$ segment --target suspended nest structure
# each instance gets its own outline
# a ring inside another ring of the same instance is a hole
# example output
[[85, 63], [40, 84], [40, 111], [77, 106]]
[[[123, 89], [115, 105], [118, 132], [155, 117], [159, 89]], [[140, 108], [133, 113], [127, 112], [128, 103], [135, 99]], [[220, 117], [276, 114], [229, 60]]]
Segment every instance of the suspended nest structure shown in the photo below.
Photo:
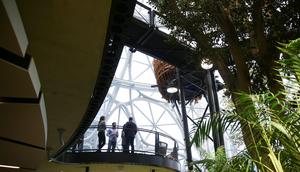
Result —
[[[176, 78], [176, 67], [164, 62], [154, 58], [153, 63], [154, 71], [159, 91], [161, 93], [162, 97], [168, 101], [176, 100], [180, 100], [179, 99], [178, 93], [169, 93], [167, 92], [167, 88], [171, 86], [176, 86], [176, 88], [178, 84]], [[201, 99], [202, 95], [205, 91], [204, 78], [205, 75], [203, 71], [201, 72], [189, 72], [189, 74], [184, 75], [184, 80], [183, 78], [181, 83], [182, 83], [184, 88], [185, 94], [185, 99], [190, 102], [194, 100], [196, 101], [200, 99]]]

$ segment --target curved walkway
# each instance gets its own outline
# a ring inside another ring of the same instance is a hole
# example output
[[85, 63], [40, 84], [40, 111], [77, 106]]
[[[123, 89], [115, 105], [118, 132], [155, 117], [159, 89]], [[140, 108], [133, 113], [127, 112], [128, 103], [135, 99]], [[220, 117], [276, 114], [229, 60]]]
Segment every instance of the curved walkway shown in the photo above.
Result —
[[99, 164], [104, 163], [123, 164], [127, 164], [144, 165], [161, 167], [171, 169], [176, 171], [180, 171], [180, 164], [178, 161], [170, 159], [169, 158], [158, 155], [153, 155], [141, 154], [137, 153], [131, 154], [120, 152], [113, 152], [115, 153], [107, 152], [84, 152], [78, 153], [66, 152], [56, 160], [66, 163], [79, 164], [86, 164], [95, 163]]

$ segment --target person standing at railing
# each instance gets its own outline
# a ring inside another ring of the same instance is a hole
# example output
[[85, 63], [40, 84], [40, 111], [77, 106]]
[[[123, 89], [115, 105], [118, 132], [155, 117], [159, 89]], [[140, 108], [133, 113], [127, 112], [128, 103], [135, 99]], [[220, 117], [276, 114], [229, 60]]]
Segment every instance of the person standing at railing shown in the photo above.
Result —
[[124, 124], [123, 129], [123, 130], [125, 134], [125, 138], [126, 146], [125, 146], [126, 148], [124, 152], [130, 153], [129, 152], [129, 144], [131, 147], [131, 153], [134, 153], [134, 139], [137, 132], [137, 125], [133, 122], [133, 118], [131, 117], [129, 117], [129, 121]]
[[118, 131], [116, 127], [116, 122], [113, 122], [112, 124], [112, 128], [108, 129], [107, 136], [109, 137], [108, 148], [107, 152], [115, 152], [115, 149], [118, 135]]
[[106, 141], [105, 134], [106, 126], [105, 122], [105, 118], [106, 117], [102, 116], [101, 115], [100, 120], [98, 124], [98, 139], [99, 143], [98, 146], [98, 150], [96, 151], [101, 152], [102, 147], [105, 145]]

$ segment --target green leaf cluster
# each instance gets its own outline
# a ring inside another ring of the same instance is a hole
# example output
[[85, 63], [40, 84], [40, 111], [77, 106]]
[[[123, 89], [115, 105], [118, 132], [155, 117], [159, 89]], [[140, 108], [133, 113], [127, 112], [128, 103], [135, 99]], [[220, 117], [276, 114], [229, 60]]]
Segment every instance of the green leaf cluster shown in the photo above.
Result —
[[[228, 160], [226, 158], [225, 152], [221, 153], [218, 148], [214, 159], [208, 158], [193, 163], [204, 165], [210, 171], [274, 171], [278, 172], [289, 171], [300, 171], [300, 82], [300, 39], [297, 39], [287, 44], [280, 44], [279, 49], [284, 53], [279, 63], [281, 67], [276, 70], [280, 71], [280, 77], [284, 78], [280, 83], [284, 89], [275, 94], [269, 91], [259, 94], [254, 94], [238, 93], [237, 104], [242, 104], [242, 110], [237, 114], [234, 110], [230, 111], [223, 111], [219, 118], [215, 118], [216, 122], [207, 117], [205, 122], [200, 120], [198, 124], [195, 128], [194, 136], [192, 141], [198, 146], [200, 146], [216, 123], [221, 122], [223, 131], [227, 130], [231, 127], [231, 132], [235, 132], [245, 127], [250, 128], [248, 138], [252, 139], [254, 144], [249, 146], [248, 149]], [[249, 150], [256, 152], [259, 158], [254, 158], [249, 155]], [[264, 156], [268, 158], [270, 163], [267, 164], [261, 160]]]

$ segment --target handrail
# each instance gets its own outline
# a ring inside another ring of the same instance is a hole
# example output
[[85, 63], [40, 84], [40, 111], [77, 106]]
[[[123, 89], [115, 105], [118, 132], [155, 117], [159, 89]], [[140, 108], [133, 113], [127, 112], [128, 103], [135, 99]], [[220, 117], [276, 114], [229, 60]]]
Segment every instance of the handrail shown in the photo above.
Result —
[[[150, 133], [155, 133], [153, 134], [158, 133], [161, 135], [165, 137], [167, 137], [171, 139], [175, 142], [177, 143], [177, 141], [172, 137], [166, 134], [160, 132], [147, 129], [141, 128], [137, 128], [138, 131], [142, 131]], [[92, 125], [88, 128], [96, 128], [99, 126], [97, 125]], [[122, 129], [124, 128], [120, 126], [116, 126], [117, 129]], [[110, 125], [106, 125], [107, 128], [112, 128], [112, 126]]]
[[[137, 154], [142, 154], [157, 155], [165, 157], [174, 160], [178, 161], [178, 144], [176, 140], [174, 138], [163, 133], [147, 129], [142, 128], [138, 128], [138, 132], [136, 136], [136, 140], [140, 140], [142, 144], [143, 145], [135, 145], [135, 148], [134, 153]], [[85, 142], [90, 142], [86, 139], [88, 138], [80, 137], [68, 150], [68, 152], [78, 153], [85, 152], [99, 152], [97, 145], [98, 145], [97, 139], [94, 139], [97, 143], [94, 143], [94, 147], [90, 148], [86, 148]], [[91, 131], [95, 134], [94, 138], [98, 136], [94, 133], [99, 131], [95, 130], [99, 127], [96, 125], [92, 125], [87, 129], [86, 133], [90, 130], [94, 130], [96, 131]], [[155, 138], [149, 141], [144, 140], [140, 135], [142, 135], [145, 134], [149, 135], [153, 137]], [[117, 142], [115, 152], [122, 152], [121, 144]], [[115, 126], [118, 130], [119, 134], [119, 142], [121, 139], [121, 130], [124, 128], [120, 126]], [[112, 128], [111, 124], [106, 126], [107, 129]], [[100, 150], [102, 151], [107, 151], [107, 149], [105, 148]], [[172, 146], [168, 145], [170, 144], [174, 144]], [[104, 147], [106, 147], [107, 143], [106, 144]], [[170, 148], [167, 147], [170, 146]]]
[[169, 34], [170, 32], [167, 27], [160, 22], [159, 23], [159, 18], [162, 18], [162, 14], [161, 14], [155, 10], [142, 3], [137, 1], [136, 6], [138, 6], [142, 9], [148, 12], [146, 13], [148, 14], [142, 14], [138, 11], [137, 10], [136, 11], [137, 7], [135, 7], [135, 11], [133, 15], [133, 19], [134, 18], [140, 21], [141, 21], [146, 24], [153, 28], [155, 28], [155, 30], [159, 30], [161, 32], [165, 34]]
[[138, 1], [137, 0], [136, 4], [148, 10], [149, 12], [151, 9], [151, 8], [144, 4]]

